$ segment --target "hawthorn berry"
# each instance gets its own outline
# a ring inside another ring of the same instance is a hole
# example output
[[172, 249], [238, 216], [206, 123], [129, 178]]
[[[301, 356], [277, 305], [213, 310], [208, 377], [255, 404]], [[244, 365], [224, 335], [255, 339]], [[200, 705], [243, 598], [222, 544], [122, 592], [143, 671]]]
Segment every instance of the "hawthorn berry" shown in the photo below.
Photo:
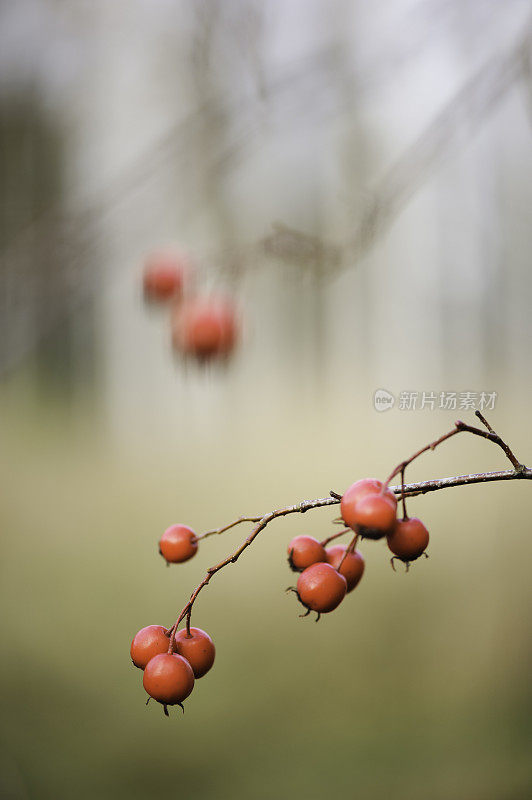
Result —
[[[383, 483], [377, 479], [365, 478], [357, 481], [350, 486], [344, 493], [341, 500], [341, 515], [345, 523], [351, 528], [356, 529], [355, 510], [359, 503], [366, 497], [370, 495], [377, 495], [381, 493], [383, 488]], [[397, 505], [397, 500], [393, 492], [387, 488], [383, 495], [395, 508]]]
[[189, 264], [180, 256], [169, 251], [153, 252], [146, 260], [143, 281], [144, 294], [147, 299], [160, 302], [173, 298], [181, 297], [185, 282], [188, 278], [190, 270]]
[[423, 523], [417, 518], [408, 518], [401, 520], [397, 520], [393, 529], [387, 536], [387, 540], [388, 546], [394, 556], [407, 563], [416, 560], [424, 553], [429, 542], [429, 534], [427, 529]]
[[140, 669], [144, 670], [148, 662], [157, 655], [168, 652], [169, 640], [166, 629], [159, 625], [150, 625], [139, 630], [133, 639], [130, 650], [131, 657], [134, 665]]
[[346, 553], [347, 545], [338, 544], [327, 548], [326, 553], [327, 562], [337, 570], [346, 579], [347, 587], [347, 593], [351, 592], [359, 583], [363, 575], [365, 567], [365, 562], [361, 553], [357, 550]]
[[225, 299], [219, 298], [202, 298], [189, 301], [187, 305], [177, 308], [172, 320], [172, 339], [174, 347], [185, 355], [195, 356], [199, 360], [204, 361], [217, 357], [223, 358], [229, 356], [235, 345], [238, 337], [238, 324], [236, 312], [232, 303]]
[[370, 539], [381, 539], [392, 530], [396, 520], [396, 504], [394, 504], [383, 494], [368, 494], [359, 501], [356, 505], [353, 514], [353, 518], [355, 529], [362, 537]]
[[290, 566], [293, 571], [301, 571], [315, 563], [326, 561], [326, 551], [323, 545], [313, 537], [304, 535], [293, 538], [288, 547], [288, 559]]
[[345, 597], [347, 590], [347, 583], [345, 577], [339, 573], [328, 563], [320, 562], [312, 565], [305, 569], [300, 575], [297, 582], [297, 594], [302, 604], [309, 610], [315, 611], [320, 614], [329, 612], [335, 609]]
[[159, 551], [168, 563], [181, 563], [187, 561], [195, 555], [198, 549], [198, 540], [196, 535], [192, 529], [187, 526], [180, 524], [174, 524], [165, 530], [159, 542]]
[[148, 662], [144, 671], [143, 680], [144, 690], [154, 699], [165, 707], [165, 713], [167, 714], [166, 706], [179, 704], [190, 695], [193, 689], [195, 680], [192, 668], [188, 661], [178, 653], [168, 654], [158, 654]]
[[189, 635], [186, 628], [177, 632], [175, 636], [176, 651], [188, 661], [192, 668], [196, 679], [203, 677], [211, 668], [215, 659], [215, 647], [211, 638], [206, 632], [199, 628], [191, 627]]

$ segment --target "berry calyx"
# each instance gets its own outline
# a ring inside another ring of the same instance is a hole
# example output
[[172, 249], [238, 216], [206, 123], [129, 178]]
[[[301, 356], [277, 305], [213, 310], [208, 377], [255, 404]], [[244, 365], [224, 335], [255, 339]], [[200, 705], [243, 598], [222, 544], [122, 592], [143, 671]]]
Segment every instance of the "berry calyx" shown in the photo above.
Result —
[[165, 713], [167, 713], [166, 706], [180, 704], [189, 696], [193, 689], [195, 680], [192, 668], [187, 660], [182, 655], [165, 653], [157, 655], [149, 661], [144, 671], [143, 680], [144, 690], [154, 699], [165, 706]]
[[396, 520], [396, 503], [392, 503], [386, 495], [382, 494], [368, 494], [359, 501], [355, 506], [352, 517], [355, 529], [362, 537], [376, 540], [382, 538], [392, 530]]
[[[383, 483], [377, 479], [365, 478], [357, 481], [350, 486], [344, 493], [341, 500], [341, 515], [345, 523], [353, 529], [356, 529], [355, 511], [358, 504], [367, 496], [381, 494], [383, 487]], [[397, 500], [394, 493], [388, 488], [384, 491], [384, 496], [395, 508], [397, 504]]]
[[174, 347], [185, 355], [190, 355], [201, 361], [205, 361], [217, 357], [223, 358], [228, 357], [234, 348], [238, 337], [238, 325], [236, 312], [232, 304], [227, 300], [220, 298], [200, 298], [189, 302], [186, 306], [177, 309], [172, 320], [172, 340]]
[[183, 258], [175, 253], [168, 251], [153, 252], [146, 260], [143, 281], [144, 292], [146, 299], [160, 302], [181, 297], [185, 281], [187, 279], [190, 268]]
[[159, 551], [168, 563], [181, 563], [187, 561], [195, 555], [198, 549], [198, 540], [196, 535], [192, 529], [187, 526], [180, 524], [175, 524], [166, 529], [159, 542]]
[[344, 598], [347, 591], [347, 583], [345, 577], [339, 573], [330, 564], [321, 562], [311, 565], [300, 574], [297, 583], [297, 591], [300, 602], [308, 609], [320, 613], [328, 613], [335, 609]]
[[215, 647], [211, 638], [206, 632], [199, 628], [191, 627], [188, 635], [186, 627], [175, 634], [175, 643], [177, 653], [185, 658], [190, 664], [193, 670], [195, 679], [203, 677], [211, 668], [215, 659]]
[[133, 639], [130, 650], [131, 657], [134, 665], [140, 669], [144, 670], [149, 661], [158, 654], [162, 654], [168, 652], [169, 640], [165, 627], [157, 625], [150, 625], [139, 630]]
[[342, 575], [346, 578], [347, 588], [347, 593], [351, 592], [359, 583], [363, 575], [365, 567], [365, 562], [361, 553], [357, 550], [351, 552], [347, 552], [347, 546], [340, 544], [326, 548], [326, 554], [327, 562]]
[[318, 540], [310, 536], [303, 535], [293, 538], [288, 547], [288, 559], [290, 566], [293, 571], [302, 571], [313, 564], [326, 561], [326, 551], [324, 547]]
[[425, 551], [429, 542], [429, 534], [427, 529], [423, 523], [417, 518], [410, 518], [402, 520], [397, 520], [392, 532], [388, 534], [387, 539], [388, 547], [395, 556], [406, 563], [413, 561], [420, 557]]

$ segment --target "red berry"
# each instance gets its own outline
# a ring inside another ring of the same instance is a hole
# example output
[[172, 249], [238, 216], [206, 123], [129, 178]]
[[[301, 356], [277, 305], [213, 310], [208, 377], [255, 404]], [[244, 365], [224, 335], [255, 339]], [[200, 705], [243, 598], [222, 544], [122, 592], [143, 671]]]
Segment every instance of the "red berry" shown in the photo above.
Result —
[[324, 546], [317, 540], [314, 537], [301, 535], [294, 538], [288, 546], [289, 564], [294, 571], [301, 571], [315, 563], [326, 561], [326, 552]]
[[198, 540], [193, 530], [187, 526], [179, 524], [175, 524], [166, 529], [159, 542], [159, 552], [165, 558], [167, 562], [176, 563], [184, 562], [191, 558], [196, 554], [198, 547]]
[[345, 577], [347, 584], [347, 593], [351, 592], [359, 583], [364, 572], [365, 564], [364, 558], [358, 550], [346, 554], [347, 546], [340, 544], [326, 548], [327, 562], [337, 570]]
[[420, 557], [425, 551], [429, 541], [429, 534], [427, 529], [423, 523], [417, 518], [408, 518], [410, 519], [397, 520], [392, 532], [388, 534], [387, 539], [388, 546], [394, 555], [405, 562], [413, 561]]
[[297, 590], [300, 601], [309, 609], [321, 613], [330, 612], [338, 606], [345, 596], [347, 589], [347, 585], [345, 577], [341, 575], [328, 563], [315, 563], [303, 571], [298, 579]]
[[194, 686], [194, 673], [188, 661], [179, 654], [159, 654], [149, 661], [144, 671], [143, 684], [147, 693], [153, 698], [164, 705], [172, 705], [179, 704], [190, 695]]
[[181, 296], [183, 291], [183, 287], [191, 268], [184, 258], [169, 251], [153, 252], [146, 260], [143, 282], [144, 292], [147, 299], [158, 301], [162, 301]]
[[157, 625], [150, 625], [139, 630], [132, 641], [130, 651], [131, 657], [134, 665], [140, 669], [144, 669], [149, 661], [155, 656], [167, 652], [169, 644], [169, 638], [164, 627]]
[[192, 668], [196, 679], [200, 678], [206, 674], [211, 668], [215, 659], [215, 646], [210, 636], [204, 631], [198, 628], [191, 627], [188, 635], [186, 628], [177, 632], [175, 636], [176, 649], [179, 654], [186, 658]]
[[193, 356], [201, 360], [206, 360], [216, 357], [227, 357], [234, 348], [238, 335], [238, 325], [236, 312], [233, 306], [229, 301], [219, 298], [204, 298], [191, 301], [185, 306], [178, 308], [172, 320], [172, 339], [175, 348], [184, 354]]
[[387, 496], [380, 494], [368, 494], [359, 501], [355, 506], [352, 519], [354, 523], [355, 529], [361, 536], [371, 539], [379, 539], [391, 532], [396, 520], [396, 503], [392, 503]]
[[[345, 523], [355, 530], [356, 524], [354, 516], [356, 507], [361, 500], [369, 495], [382, 493], [383, 483], [377, 479], [365, 478], [355, 482], [344, 492], [341, 502], [341, 515]], [[393, 492], [389, 488], [383, 495], [395, 506], [397, 505], [397, 500]]]

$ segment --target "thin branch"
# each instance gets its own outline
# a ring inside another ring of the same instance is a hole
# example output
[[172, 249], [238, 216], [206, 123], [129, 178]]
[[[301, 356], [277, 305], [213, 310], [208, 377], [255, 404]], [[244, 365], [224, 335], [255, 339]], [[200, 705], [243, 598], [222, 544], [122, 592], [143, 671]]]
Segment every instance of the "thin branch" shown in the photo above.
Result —
[[218, 564], [208, 569], [204, 578], [192, 594], [189, 600], [171, 629], [168, 652], [174, 652], [175, 636], [178, 625], [186, 617], [187, 630], [190, 631], [190, 620], [192, 607], [198, 595], [203, 588], [208, 585], [213, 575], [229, 564], [236, 562], [244, 551], [254, 540], [263, 529], [274, 519], [294, 513], [304, 513], [311, 509], [338, 504], [338, 499], [331, 497], [307, 501], [271, 512], [262, 517], [256, 526], [239, 548]]
[[487, 432], [481, 429], [467, 424], [459, 420], [455, 424], [451, 430], [434, 441], [417, 450], [414, 454], [407, 459], [399, 463], [390, 474], [385, 482], [384, 487], [386, 488], [392, 479], [400, 474], [404, 484], [404, 473], [407, 467], [417, 458], [429, 450], [434, 450], [441, 444], [448, 439], [461, 432], [466, 432], [486, 439], [501, 447], [507, 457], [516, 471], [524, 470], [524, 465], [520, 463], [506, 442], [498, 435], [480, 412], [476, 410], [475, 414], [487, 428]]
[[260, 516], [249, 517], [242, 516], [227, 525], [214, 529], [208, 531], [195, 537], [199, 540], [207, 538], [214, 535], [218, 535], [223, 533], [235, 527], [240, 524], [247, 522], [257, 523], [264, 517]]
[[461, 422], [457, 422], [457, 427], [458, 431], [468, 432], [491, 441], [501, 447], [516, 470], [521, 469], [523, 465], [521, 465], [507, 444], [493, 431], [486, 431], [466, 424]]
[[526, 60], [531, 38], [531, 23], [527, 22], [523, 36], [505, 53], [492, 55], [460, 89], [430, 122], [415, 142], [406, 148], [384, 177], [375, 192], [373, 201], [364, 208], [354, 235], [349, 244], [356, 256], [363, 255], [383, 233], [387, 231], [418, 189], [435, 170], [444, 157], [468, 140], [479, 130], [481, 125], [513, 85], [526, 74]]
[[[413, 497], [442, 489], [488, 482], [502, 481], [523, 479], [528, 480], [532, 480], [532, 469], [524, 467], [522, 470], [505, 470], [482, 473], [478, 473], [405, 484], [404, 489], [406, 497]], [[391, 486], [390, 489], [397, 495], [401, 495], [401, 486]]]
[[[407, 518], [405, 498], [450, 487], [501, 480], [524, 479], [532, 479], [532, 470], [520, 463], [508, 445], [494, 430], [481, 413], [477, 410], [476, 415], [487, 430], [474, 427], [458, 420], [452, 429], [435, 440], [416, 451], [413, 455], [396, 466], [383, 485], [383, 493], [395, 476], [400, 475], [401, 485], [390, 487], [392, 491], [402, 499], [404, 518]], [[413, 484], [404, 484], [405, 469], [418, 457], [429, 450], [433, 450], [446, 440], [462, 432], [466, 432], [487, 439], [501, 448], [512, 464], [513, 470], [473, 474], [463, 476], [444, 478]], [[227, 525], [208, 531], [197, 538], [220, 534], [244, 522], [252, 522], [256, 525], [243, 543], [232, 553], [215, 566], [209, 568], [204, 578], [196, 588], [174, 624], [168, 631], [169, 639], [168, 653], [173, 653], [175, 646], [175, 635], [179, 624], [186, 618], [186, 629], [190, 634], [190, 627], [192, 608], [199, 594], [215, 574], [230, 564], [234, 564], [267, 525], [275, 519], [295, 513], [304, 513], [312, 509], [336, 505], [341, 502], [342, 496], [331, 489], [329, 497], [303, 502], [270, 512], [262, 517], [240, 517]], [[345, 552], [353, 552], [356, 546], [359, 534], [355, 533]], [[324, 544], [343, 534], [347, 531], [343, 530], [325, 540]]]
[[392, 471], [384, 483], [383, 490], [388, 487], [391, 480], [398, 475], [401, 474], [402, 478], [402, 486], [404, 483], [404, 473], [407, 467], [415, 460], [425, 452], [436, 449], [442, 443], [453, 436], [461, 432], [460, 421], [458, 421], [452, 429], [434, 441], [417, 450], [413, 455], [399, 463]]
[[[196, 588], [171, 629], [169, 651], [173, 653], [175, 634], [180, 623], [186, 618], [187, 629], [190, 629], [190, 619], [193, 606], [202, 589], [207, 586], [214, 575], [225, 567], [237, 561], [242, 553], [250, 546], [255, 539], [274, 519], [296, 513], [305, 513], [310, 510], [340, 504], [340, 495], [307, 501], [271, 512], [263, 516], [246, 539], [237, 549], [218, 564], [208, 569], [204, 578]], [[403, 491], [406, 497], [411, 497], [447, 488], [478, 483], [508, 480], [532, 480], [532, 469], [522, 467], [518, 469], [472, 474], [431, 480], [427, 481], [389, 487], [398, 496]]]
[[475, 413], [475, 414], [490, 432], [495, 433], [495, 431], [487, 420], [479, 410], [478, 409]]
[[508, 445], [494, 430], [479, 410], [474, 413], [480, 421], [485, 425], [490, 434], [486, 437], [501, 447], [516, 470], [522, 469], [524, 466], [516, 457]]

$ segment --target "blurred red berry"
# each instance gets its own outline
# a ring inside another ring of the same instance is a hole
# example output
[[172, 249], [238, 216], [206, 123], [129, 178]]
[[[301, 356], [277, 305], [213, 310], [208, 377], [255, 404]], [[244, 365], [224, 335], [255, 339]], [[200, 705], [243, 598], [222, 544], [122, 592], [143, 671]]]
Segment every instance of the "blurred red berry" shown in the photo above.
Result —
[[232, 303], [225, 299], [219, 298], [198, 298], [189, 302], [176, 310], [172, 320], [172, 339], [174, 347], [183, 354], [192, 356], [202, 361], [218, 357], [223, 359], [231, 354], [238, 338], [239, 326], [236, 311]]
[[157, 301], [164, 301], [173, 298], [181, 297], [185, 282], [190, 276], [191, 269], [189, 263], [183, 257], [169, 251], [153, 252], [146, 260], [143, 280], [144, 294], [147, 299]]

